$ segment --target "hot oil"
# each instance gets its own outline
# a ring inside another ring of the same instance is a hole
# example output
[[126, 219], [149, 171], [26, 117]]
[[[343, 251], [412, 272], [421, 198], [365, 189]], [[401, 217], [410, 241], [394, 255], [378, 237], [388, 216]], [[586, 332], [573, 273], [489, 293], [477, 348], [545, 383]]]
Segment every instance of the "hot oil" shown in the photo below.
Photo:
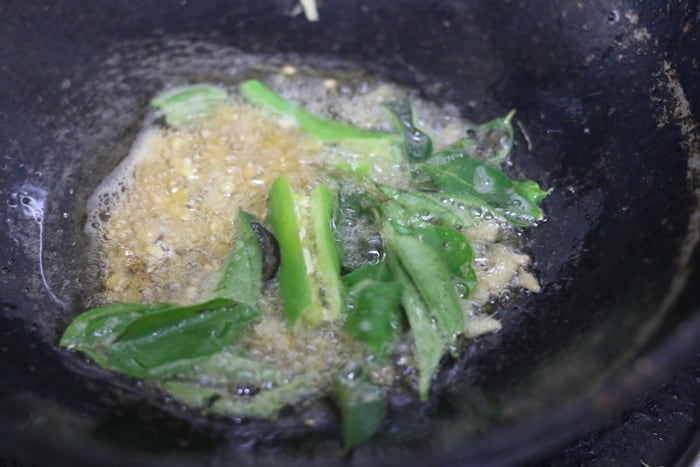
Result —
[[[270, 185], [279, 175], [286, 174], [298, 189], [310, 190], [318, 181], [318, 167], [329, 161], [334, 162], [349, 155], [335, 147], [323, 146], [286, 121], [280, 121], [236, 98], [235, 83], [227, 83], [232, 98], [208, 118], [185, 130], [166, 129], [149, 118], [126, 158], [97, 188], [88, 201], [88, 220], [84, 230], [91, 240], [92, 255], [103, 268], [105, 287], [92, 298], [95, 304], [114, 302], [164, 302], [193, 303], [203, 300], [217, 281], [226, 255], [236, 239], [232, 224], [239, 206], [264, 222], [266, 198]], [[253, 60], [247, 63], [251, 69], [238, 72], [247, 76], [254, 70], [283, 96], [317, 114], [338, 119], [382, 132], [392, 129], [382, 103], [406, 94], [414, 106], [414, 122], [432, 136], [435, 150], [440, 149], [464, 136], [473, 125], [461, 119], [457, 107], [426, 102], [413, 92], [375, 78], [357, 75], [345, 80], [343, 75], [288, 66], [271, 71]], [[283, 318], [274, 284], [266, 290], [261, 304], [264, 317], [240, 341], [251, 357], [281, 369], [288, 378], [308, 374], [318, 375], [319, 393], [328, 382], [329, 377], [354, 360], [364, 362], [375, 381], [387, 387], [400, 383], [414, 384], [415, 373], [411, 337], [404, 334], [395, 355], [385, 362], [376, 362], [361, 344], [346, 335], [339, 324], [324, 324], [321, 329], [292, 332]], [[475, 315], [474, 310], [524, 277], [520, 284], [532, 289], [538, 283], [527, 280], [529, 257], [514, 252], [512, 231], [489, 219], [469, 229], [481, 256], [475, 265], [482, 284], [471, 300], [465, 301], [465, 313]], [[406, 187], [411, 175], [403, 162], [375, 159], [371, 174], [374, 180], [399, 187]], [[497, 330], [498, 322], [484, 318], [477, 330]]]

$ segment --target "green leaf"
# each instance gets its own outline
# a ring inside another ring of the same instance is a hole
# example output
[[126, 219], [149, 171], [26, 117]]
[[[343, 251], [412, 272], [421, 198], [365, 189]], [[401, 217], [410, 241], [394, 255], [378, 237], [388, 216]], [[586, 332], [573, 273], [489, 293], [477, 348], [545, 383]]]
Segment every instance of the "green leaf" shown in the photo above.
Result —
[[512, 149], [514, 136], [513, 126], [511, 122], [516, 110], [513, 110], [504, 117], [500, 117], [477, 126], [473, 131], [474, 135], [474, 140], [473, 154], [486, 163], [494, 167], [500, 167]]
[[418, 365], [418, 381], [419, 395], [421, 400], [427, 399], [434, 374], [445, 351], [446, 345], [441, 333], [433, 323], [428, 307], [422, 299], [420, 294], [406, 274], [402, 272], [397, 272], [397, 276], [403, 288], [402, 303], [409, 323], [416, 347], [416, 358]]
[[457, 212], [461, 216], [469, 220], [464, 226], [471, 226], [481, 221], [485, 212], [490, 213], [497, 220], [501, 222], [524, 227], [530, 225], [529, 221], [516, 218], [507, 219], [504, 210], [492, 206], [482, 199], [477, 196], [461, 193], [432, 193], [424, 192], [423, 196], [430, 198]]
[[346, 376], [336, 376], [333, 381], [333, 396], [341, 414], [341, 427], [344, 450], [348, 452], [370, 438], [377, 430], [386, 413], [386, 399], [381, 389], [373, 383], [367, 377], [355, 375], [351, 378]]
[[443, 260], [447, 265], [459, 290], [458, 296], [465, 297], [470, 295], [476, 287], [477, 283], [477, 278], [476, 273], [473, 268], [473, 262], [475, 255], [474, 249], [469, 241], [464, 234], [452, 228], [440, 226], [432, 226], [415, 230], [414, 235], [421, 241], [429, 245], [442, 256]]
[[170, 303], [153, 305], [147, 305], [136, 303], [116, 303], [95, 308], [83, 313], [73, 320], [64, 333], [60, 341], [61, 346], [86, 352], [97, 346], [105, 346], [112, 342], [130, 323], [149, 313], [154, 313], [176, 309], [179, 305]]
[[[450, 340], [464, 331], [465, 327], [463, 310], [453, 284], [449, 268], [439, 253], [430, 246], [416, 238], [406, 235], [393, 235], [389, 235], [391, 247], [400, 263], [419, 292], [445, 334], [445, 338]], [[392, 228], [388, 227], [385, 232]]]
[[402, 286], [403, 293], [401, 301], [408, 320], [415, 344], [418, 369], [418, 384], [420, 399], [425, 401], [428, 397], [431, 381], [446, 347], [445, 339], [433, 319], [429, 309], [415, 285], [403, 269], [398, 260], [392, 252], [389, 259], [392, 271], [397, 280]]
[[203, 357], [209, 356], [232, 343], [242, 330], [259, 316], [259, 312], [248, 306], [224, 299], [216, 299], [205, 303], [189, 306], [182, 306], [174, 304], [119, 304], [92, 310], [82, 315], [69, 326], [61, 341], [61, 345], [83, 351], [92, 357], [100, 366], [138, 377], [155, 377], [169, 374], [196, 364]]
[[514, 109], [504, 117], [500, 117], [477, 126], [469, 131], [469, 136], [461, 139], [447, 148], [449, 150], [465, 151], [472, 157], [489, 165], [497, 168], [501, 167], [507, 156], [510, 152], [513, 146], [514, 134], [512, 123], [512, 118], [515, 113]]
[[460, 212], [451, 205], [438, 200], [429, 194], [407, 190], [402, 190], [382, 185], [382, 191], [390, 198], [383, 206], [384, 219], [408, 227], [421, 228], [436, 224], [459, 228], [474, 224], [474, 218], [467, 212]]
[[469, 266], [473, 262], [475, 255], [474, 250], [471, 244], [464, 234], [452, 228], [439, 226], [433, 226], [416, 230], [416, 235], [419, 240], [431, 246], [440, 253], [447, 264], [452, 274], [456, 276], [461, 276], [465, 274], [464, 268]]
[[384, 356], [390, 344], [396, 340], [401, 328], [401, 320], [400, 307], [402, 288], [398, 282], [392, 281], [384, 281], [365, 279], [354, 285], [350, 290], [346, 299], [350, 312], [344, 327], [346, 331], [360, 340], [366, 343], [370, 350], [377, 356]]
[[432, 149], [432, 142], [429, 136], [424, 132], [415, 126], [413, 122], [413, 115], [411, 105], [407, 98], [403, 98], [396, 101], [385, 104], [385, 106], [394, 117], [394, 125], [397, 132], [402, 132], [404, 136], [404, 149], [409, 160], [413, 161], [422, 160], [430, 156]]
[[208, 357], [235, 341], [240, 332], [260, 316], [259, 312], [254, 308], [225, 299], [217, 299], [205, 303], [147, 315], [130, 324], [109, 347], [103, 350], [110, 368], [138, 377], [153, 377], [166, 375], [193, 365], [203, 357]]
[[342, 282], [348, 289], [346, 300], [346, 308], [349, 314], [345, 324], [345, 329], [348, 333], [365, 342], [376, 357], [385, 357], [392, 343], [397, 339], [401, 329], [401, 314], [400, 310], [401, 292], [401, 286], [394, 279], [386, 261], [382, 261], [378, 263], [365, 265], [342, 277]]
[[544, 219], [544, 214], [539, 205], [547, 194], [536, 182], [532, 181], [521, 182], [512, 180], [503, 171], [471, 158], [465, 151], [458, 149], [449, 149], [434, 155], [420, 167], [430, 176], [440, 192], [451, 195], [473, 197], [483, 201], [490, 209], [502, 215], [510, 221], [517, 223], [528, 223]]
[[342, 282], [346, 287], [351, 288], [360, 283], [367, 280], [387, 282], [392, 280], [391, 272], [387, 265], [386, 261], [382, 261], [378, 263], [366, 265], [352, 271], [342, 277]]
[[464, 298], [468, 297], [477, 285], [477, 277], [472, 265], [474, 258], [474, 250], [469, 241], [463, 233], [455, 228], [429, 224], [414, 226], [389, 221], [390, 225], [400, 234], [414, 237], [433, 249], [439, 255], [451, 274], [459, 297]]
[[150, 104], [157, 109], [157, 114], [165, 117], [167, 124], [176, 128], [185, 127], [200, 119], [210, 115], [213, 109], [228, 98], [227, 91], [217, 86], [202, 84], [178, 87], [161, 93], [151, 100]]
[[258, 302], [262, 287], [262, 253], [256, 237], [250, 225], [249, 216], [240, 209], [235, 222], [236, 241], [228, 256], [222, 277], [211, 295], [213, 297], [225, 298], [250, 305], [254, 305]]

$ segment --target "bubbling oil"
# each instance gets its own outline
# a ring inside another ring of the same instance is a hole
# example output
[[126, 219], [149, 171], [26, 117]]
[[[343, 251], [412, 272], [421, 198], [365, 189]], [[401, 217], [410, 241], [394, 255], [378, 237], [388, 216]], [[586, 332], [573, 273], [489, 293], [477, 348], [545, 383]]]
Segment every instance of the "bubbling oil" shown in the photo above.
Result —
[[[173, 302], [187, 304], [203, 300], [219, 279], [227, 253], [235, 242], [234, 217], [240, 207], [260, 220], [265, 218], [267, 193], [274, 179], [285, 174], [295, 186], [308, 190], [317, 183], [320, 166], [354, 156], [319, 143], [298, 128], [244, 102], [231, 87], [229, 100], [207, 117], [186, 129], [164, 128], [150, 116], [127, 157], [99, 186], [88, 202], [88, 220], [84, 230], [90, 236], [92, 252], [104, 272], [104, 287], [94, 298], [95, 305], [116, 302]], [[315, 72], [307, 75], [287, 67], [264, 78], [283, 97], [317, 114], [378, 131], [390, 131], [389, 117], [381, 104], [407, 94], [413, 104], [415, 124], [431, 135], [436, 151], [463, 137], [474, 126], [461, 118], [457, 107], [429, 102], [396, 85], [369, 77], [348, 82], [339, 77]], [[393, 360], [377, 364], [360, 343], [347, 336], [337, 324], [327, 324], [319, 330], [291, 332], [283, 318], [275, 283], [265, 289], [261, 303], [263, 318], [249, 329], [239, 343], [252, 358], [283, 370], [288, 378], [300, 375], [332, 375], [349, 362], [361, 360], [378, 383], [388, 387], [415, 374], [411, 351], [403, 352]], [[475, 310], [513, 285], [537, 291], [538, 281], [526, 271], [530, 258], [515, 251], [507, 228], [493, 220], [486, 220], [466, 230], [480, 256], [475, 265], [480, 282], [466, 311], [479, 325], [473, 329], [483, 332], [499, 329], [499, 321], [479, 316]], [[375, 159], [370, 175], [375, 181], [406, 188], [411, 175], [405, 163]], [[408, 332], [397, 348], [411, 350], [412, 342]], [[328, 380], [320, 377], [320, 386]]]

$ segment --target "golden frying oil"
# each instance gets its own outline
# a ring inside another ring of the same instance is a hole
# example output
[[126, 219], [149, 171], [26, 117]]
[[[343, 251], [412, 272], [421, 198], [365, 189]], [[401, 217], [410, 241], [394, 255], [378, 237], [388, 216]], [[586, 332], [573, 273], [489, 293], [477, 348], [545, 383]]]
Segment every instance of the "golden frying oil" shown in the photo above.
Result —
[[[232, 98], [204, 120], [187, 129], [173, 130], [148, 122], [128, 156], [98, 188], [88, 202], [89, 215], [86, 230], [105, 273], [104, 290], [95, 302], [174, 302], [186, 304], [201, 301], [217, 281], [224, 260], [235, 239], [232, 223], [239, 206], [260, 219], [264, 219], [267, 193], [273, 180], [285, 173], [296, 187], [313, 187], [318, 165], [341, 156], [332, 148], [325, 147], [286, 121], [281, 121], [245, 103], [231, 90]], [[251, 357], [282, 369], [291, 376], [303, 374], [330, 375], [350, 360], [372, 360], [362, 345], [345, 335], [338, 324], [329, 324], [317, 330], [291, 332], [284, 321], [274, 285], [266, 291], [261, 302], [263, 318], [248, 331], [241, 343]], [[382, 103], [407, 92], [401, 87], [371, 79], [352, 87], [333, 77], [307, 77], [282, 72], [271, 78], [270, 84], [286, 98], [318, 114], [347, 121], [361, 127], [384, 131], [391, 129]], [[476, 265], [480, 283], [464, 313], [473, 314], [471, 304], [481, 305], [513, 285], [533, 290], [540, 288], [536, 279], [525, 270], [531, 259], [514, 251], [502, 226], [494, 221], [486, 221], [467, 230], [479, 254]], [[427, 102], [411, 95], [416, 124], [429, 132], [437, 150], [463, 137], [471, 125], [460, 118], [457, 108]], [[409, 353], [384, 364], [370, 364], [373, 379], [388, 386], [412, 365], [410, 336], [406, 336], [400, 346]], [[403, 163], [377, 161], [370, 176], [379, 181], [405, 187], [411, 177]], [[474, 329], [483, 332], [499, 329], [499, 322], [484, 317]]]

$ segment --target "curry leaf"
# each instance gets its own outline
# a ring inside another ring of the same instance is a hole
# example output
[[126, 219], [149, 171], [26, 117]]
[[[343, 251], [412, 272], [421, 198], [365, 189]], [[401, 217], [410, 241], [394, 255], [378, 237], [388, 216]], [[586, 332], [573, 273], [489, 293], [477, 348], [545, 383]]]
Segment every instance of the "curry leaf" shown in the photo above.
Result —
[[503, 163], [511, 150], [513, 145], [514, 133], [512, 123], [512, 118], [515, 113], [514, 109], [504, 117], [500, 117], [477, 126], [469, 131], [469, 136], [458, 141], [450, 146], [450, 149], [460, 149], [466, 151], [475, 158], [480, 160], [493, 167], [500, 167]]
[[168, 303], [153, 305], [147, 305], [136, 303], [115, 303], [92, 309], [80, 315], [74, 319], [65, 331], [60, 341], [61, 346], [86, 352], [97, 346], [105, 346], [111, 343], [132, 322], [149, 313], [154, 313], [176, 309], [180, 305]]
[[[92, 328], [93, 337], [87, 336], [84, 342], [73, 346], [89, 355], [103, 367], [138, 377], [152, 377], [166, 375], [193, 365], [203, 357], [208, 357], [234, 341], [241, 331], [259, 316], [259, 312], [248, 306], [224, 299], [217, 299], [192, 306], [180, 306], [171, 304], [141, 305], [141, 314], [130, 322], [115, 336], [111, 323], [105, 322], [104, 334], [110, 336], [103, 341], [95, 340], [94, 336], [102, 334], [100, 329]], [[79, 317], [89, 321], [91, 312], [100, 311], [98, 308]], [[67, 334], [74, 343], [77, 336], [68, 329]]]
[[431, 178], [440, 192], [450, 195], [464, 195], [475, 198], [486, 204], [490, 208], [500, 213], [507, 219], [519, 225], [525, 224], [544, 219], [544, 214], [539, 204], [547, 194], [536, 182], [527, 180], [523, 182], [511, 180], [503, 171], [472, 158], [464, 151], [460, 149], [447, 149], [432, 156], [426, 163], [422, 164], [422, 168]]
[[191, 124], [197, 120], [210, 114], [215, 107], [229, 97], [226, 90], [216, 86], [204, 84], [179, 87], [161, 93], [151, 100], [151, 105], [157, 109], [157, 114], [165, 117], [166, 124], [176, 127], [185, 127]]
[[[400, 263], [435, 317], [447, 339], [451, 339], [464, 331], [465, 327], [462, 307], [452, 282], [452, 278], [448, 266], [439, 253], [430, 246], [418, 239], [411, 236], [398, 234], [390, 236], [391, 247]], [[390, 227], [384, 230], [389, 231]]]
[[259, 299], [262, 286], [262, 254], [259, 243], [251, 226], [249, 216], [240, 209], [235, 222], [236, 240], [228, 256], [223, 274], [211, 297], [226, 298], [250, 305], [255, 305]]
[[360, 283], [367, 280], [372, 281], [378, 281], [387, 282], [392, 280], [391, 272], [385, 261], [378, 262], [380, 263], [368, 264], [356, 269], [342, 277], [342, 282], [346, 287], [351, 288]]
[[400, 330], [400, 322], [401, 318], [400, 307], [402, 288], [398, 282], [366, 279], [354, 285], [350, 290], [346, 299], [349, 315], [345, 324], [345, 330], [360, 340], [365, 342], [373, 353], [378, 356], [383, 356], [391, 343], [396, 339]]
[[434, 322], [428, 307], [411, 279], [402, 268], [397, 258], [390, 252], [389, 260], [393, 274], [401, 285], [403, 290], [401, 301], [411, 329], [411, 333], [414, 339], [416, 351], [416, 358], [418, 366], [418, 388], [421, 401], [427, 399], [434, 372], [438, 366], [446, 346], [443, 336]]
[[477, 126], [474, 130], [474, 134], [477, 146], [475, 150], [479, 152], [481, 159], [491, 166], [498, 167], [503, 163], [511, 150], [513, 145], [514, 133], [511, 121], [515, 113], [514, 109], [504, 117], [500, 117], [485, 123]]
[[469, 295], [475, 289], [477, 282], [477, 278], [476, 273], [473, 268], [473, 262], [475, 254], [471, 244], [464, 234], [452, 228], [440, 226], [432, 226], [415, 230], [414, 235], [423, 242], [431, 246], [440, 254], [447, 265], [459, 290], [458, 295], [465, 297]]
[[403, 98], [384, 105], [391, 113], [394, 117], [395, 123], [394, 125], [397, 132], [402, 132], [404, 136], [404, 149], [409, 160], [415, 161], [427, 158], [432, 153], [432, 142], [428, 134], [416, 127], [413, 122], [413, 115], [411, 105], [407, 98]]
[[366, 377], [362, 375], [345, 376], [337, 375], [333, 381], [333, 395], [341, 415], [341, 427], [344, 450], [348, 452], [372, 436], [377, 430], [386, 412], [386, 399], [381, 389]]
[[190, 367], [234, 341], [243, 329], [259, 316], [259, 312], [251, 306], [258, 300], [261, 287], [261, 252], [245, 215], [241, 210], [237, 220], [239, 237], [229, 256], [222, 279], [213, 294], [215, 298], [203, 303], [187, 306], [169, 303], [151, 304], [118, 303], [92, 309], [76, 318], [66, 330], [61, 340], [61, 345], [83, 351], [92, 357], [100, 366], [138, 377], [152, 377], [164, 375]]
[[430, 245], [437, 251], [439, 251], [449, 267], [450, 271], [453, 275], [460, 276], [464, 275], [464, 268], [472, 263], [475, 255], [473, 248], [465, 235], [452, 228], [439, 226], [432, 226], [428, 228], [416, 230], [416, 235], [418, 239]]
[[382, 209], [385, 219], [404, 226], [419, 228], [436, 224], [454, 227], [462, 227], [472, 225], [475, 221], [468, 213], [460, 212], [448, 203], [443, 203], [429, 194], [408, 190], [402, 190], [382, 185], [382, 190], [389, 198]]

